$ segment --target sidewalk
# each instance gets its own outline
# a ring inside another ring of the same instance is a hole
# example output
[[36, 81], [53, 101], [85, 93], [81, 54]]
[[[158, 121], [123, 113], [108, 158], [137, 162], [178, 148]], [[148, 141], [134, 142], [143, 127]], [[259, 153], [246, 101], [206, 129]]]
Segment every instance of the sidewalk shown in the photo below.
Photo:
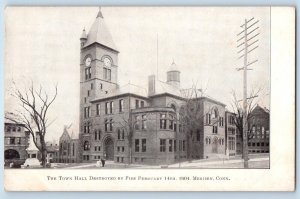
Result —
[[[180, 162], [168, 165], [150, 165], [132, 164], [116, 163], [112, 161], [106, 161], [105, 167], [102, 168], [104, 169], [131, 169], [135, 168], [140, 169], [159, 169], [163, 167], [166, 168], [221, 168], [240, 168], [242, 163], [243, 163], [243, 159], [240, 158], [242, 157], [235, 157], [231, 159], [209, 159], [193, 160], [190, 162], [188, 161]], [[74, 166], [70, 165], [63, 167], [55, 167], [58, 169], [76, 169], [101, 168], [103, 167], [96, 167], [96, 162], [92, 163], [78, 164]], [[253, 163], [260, 164], [260, 162], [268, 162], [270, 157], [266, 156], [250, 156], [249, 163]], [[262, 167], [257, 167], [260, 168]]]
[[[194, 160], [191, 162], [186, 161], [184, 162], [173, 164], [168, 166], [168, 168], [176, 168], [180, 167], [189, 168], [195, 167], [193, 168], [207, 166], [218, 165], [225, 166], [230, 164], [241, 163], [243, 162], [243, 159], [225, 159], [223, 160], [214, 160], [208, 161], [198, 160]], [[257, 157], [259, 158], [254, 158], [249, 160], [249, 162], [253, 162], [268, 161], [269, 159], [269, 157]]]

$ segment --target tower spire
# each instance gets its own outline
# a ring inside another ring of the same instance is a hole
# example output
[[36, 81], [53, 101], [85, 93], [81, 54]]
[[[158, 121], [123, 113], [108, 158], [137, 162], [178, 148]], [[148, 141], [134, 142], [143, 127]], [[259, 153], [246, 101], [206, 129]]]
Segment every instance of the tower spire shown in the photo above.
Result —
[[101, 10], [101, 6], [99, 6], [99, 10], [96, 18], [100, 17], [103, 18], [103, 16]]

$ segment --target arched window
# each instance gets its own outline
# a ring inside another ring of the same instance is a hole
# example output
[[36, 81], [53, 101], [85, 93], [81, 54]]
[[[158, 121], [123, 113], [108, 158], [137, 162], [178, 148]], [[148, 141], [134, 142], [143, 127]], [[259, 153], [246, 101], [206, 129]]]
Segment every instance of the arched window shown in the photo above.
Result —
[[213, 108], [212, 113], [212, 118], [214, 119], [218, 118], [218, 109], [217, 108]]
[[176, 106], [173, 104], [171, 104], [171, 108], [176, 112]]
[[121, 133], [120, 129], [117, 130], [118, 134], [118, 140], [122, 139], [121, 138]]
[[88, 141], [85, 141], [84, 144], [84, 151], [86, 151], [90, 150], [90, 145]]
[[125, 131], [126, 130], [122, 129], [122, 140], [126, 139], [125, 138]]

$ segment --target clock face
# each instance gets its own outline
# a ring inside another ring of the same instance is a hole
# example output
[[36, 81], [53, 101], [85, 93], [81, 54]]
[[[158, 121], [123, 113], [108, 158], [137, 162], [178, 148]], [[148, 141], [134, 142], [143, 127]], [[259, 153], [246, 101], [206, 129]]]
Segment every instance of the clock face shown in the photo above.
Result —
[[111, 60], [110, 59], [106, 57], [107, 58], [104, 58], [103, 62], [104, 60], [104, 65], [108, 67], [111, 66]]
[[91, 62], [91, 57], [87, 57], [85, 61], [85, 65], [88, 66], [90, 66]]

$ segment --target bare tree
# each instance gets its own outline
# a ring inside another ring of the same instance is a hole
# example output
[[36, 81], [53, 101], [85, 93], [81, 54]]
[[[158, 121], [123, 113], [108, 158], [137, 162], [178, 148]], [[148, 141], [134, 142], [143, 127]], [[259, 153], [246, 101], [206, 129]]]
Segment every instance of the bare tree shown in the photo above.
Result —
[[[38, 89], [34, 88], [33, 82], [32, 81], [29, 88], [24, 90], [24, 91], [19, 88], [13, 83], [14, 87], [12, 89], [11, 94], [19, 103], [17, 109], [12, 112], [5, 112], [5, 118], [12, 122], [19, 124], [23, 124], [26, 130], [30, 132], [30, 133], [33, 138], [34, 143], [40, 152], [42, 156], [42, 166], [46, 168], [46, 158], [47, 152], [45, 138], [47, 132], [47, 128], [52, 124], [54, 120], [49, 121], [48, 114], [49, 109], [55, 100], [57, 95], [57, 85], [55, 85], [55, 92], [53, 96], [49, 96], [49, 95], [41, 85], [40, 85]], [[39, 140], [36, 140], [38, 136]]]
[[135, 126], [137, 122], [132, 118], [132, 114], [130, 109], [126, 118], [125, 115], [122, 115], [120, 119], [119, 125], [126, 133], [126, 138], [128, 142], [128, 157], [129, 161], [128, 164], [131, 164], [132, 162], [132, 153], [133, 141], [133, 137]]
[[[252, 129], [255, 122], [250, 122], [252, 119], [253, 115], [251, 114], [254, 109], [257, 106], [258, 102], [257, 98], [258, 100], [259, 95], [262, 91], [261, 87], [256, 89], [252, 89], [250, 93], [250, 97], [248, 98], [247, 99], [247, 114], [246, 112], [247, 117], [248, 129], [247, 134], [247, 138], [246, 142], [248, 147], [248, 142], [253, 138], [254, 134], [254, 132], [250, 130]], [[242, 134], [243, 132], [243, 112], [242, 101], [237, 99], [237, 97], [235, 91], [232, 91], [232, 98], [231, 107], [235, 115], [235, 118], [234, 123], [238, 131], [242, 136], [241, 135], [242, 141], [241, 139], [242, 143], [244, 142], [244, 138]], [[244, 149], [242, 146], [242, 154], [244, 155], [243, 151]], [[244, 158], [248, 158], [249, 157], [245, 157], [241, 156]]]
[[[192, 146], [192, 142], [195, 138], [195, 133], [201, 133], [199, 132], [202, 127], [204, 123], [204, 119], [206, 115], [206, 113], [210, 113], [213, 107], [209, 107], [205, 113], [202, 106], [203, 101], [202, 97], [206, 96], [204, 94], [207, 89], [197, 89], [195, 84], [193, 84], [192, 88], [185, 91], [183, 93], [185, 99], [185, 103], [184, 104], [181, 108], [179, 112], [179, 119], [178, 117], [179, 122], [182, 126], [183, 130], [186, 132], [187, 148], [187, 158], [190, 162], [191, 161], [193, 152]], [[216, 119], [211, 121], [211, 125], [214, 125], [220, 121]]]

